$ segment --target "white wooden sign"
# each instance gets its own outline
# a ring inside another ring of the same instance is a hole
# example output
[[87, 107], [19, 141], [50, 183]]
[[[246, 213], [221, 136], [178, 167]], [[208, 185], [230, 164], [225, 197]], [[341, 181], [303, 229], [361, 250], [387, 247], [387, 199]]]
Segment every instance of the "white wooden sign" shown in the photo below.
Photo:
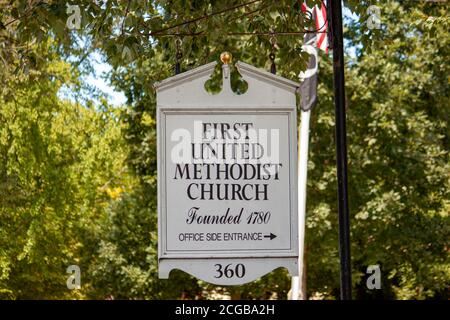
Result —
[[212, 95], [205, 90], [204, 85], [214, 70], [216, 63], [214, 62], [167, 79], [155, 85], [157, 92], [158, 163], [158, 198], [159, 274], [161, 278], [168, 278], [171, 269], [180, 269], [208, 282], [223, 285], [235, 285], [250, 282], [279, 267], [286, 267], [292, 275], [298, 275], [297, 166], [296, 103], [295, 93], [299, 84], [240, 62], [235, 65], [248, 85], [248, 91], [240, 96], [233, 93], [230, 86], [229, 65], [223, 64], [223, 86], [220, 94]]

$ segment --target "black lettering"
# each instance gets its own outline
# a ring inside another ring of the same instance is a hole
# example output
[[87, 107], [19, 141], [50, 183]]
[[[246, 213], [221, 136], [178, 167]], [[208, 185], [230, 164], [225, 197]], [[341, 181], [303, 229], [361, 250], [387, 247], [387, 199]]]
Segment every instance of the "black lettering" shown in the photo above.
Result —
[[242, 200], [242, 197], [240, 192], [241, 190], [241, 186], [238, 184], [233, 184], [231, 185], [232, 187], [232, 200], [236, 200], [236, 195], [238, 196], [239, 200]]
[[196, 217], [197, 212], [199, 209], [199, 207], [193, 207], [189, 209], [188, 214], [188, 219], [186, 219], [186, 223], [188, 224], [192, 224], [192, 223]]
[[261, 200], [259, 199], [259, 195], [261, 192], [264, 196], [264, 199], [262, 200], [268, 200], [267, 197], [267, 190], [268, 184], [264, 184], [262, 185], [264, 189], [265, 190], [261, 191], [259, 189], [260, 185], [258, 185], [260, 184], [256, 185], [256, 200]]
[[196, 183], [192, 183], [188, 186], [187, 190], [187, 194], [188, 196], [191, 200], [195, 200], [199, 197], [193, 197], [191, 193], [191, 187], [193, 186], [197, 187], [198, 190], [198, 184]]
[[179, 173], [181, 179], [183, 179], [183, 177], [186, 173], [186, 175], [185, 179], [190, 179], [189, 170], [188, 164], [184, 164], [184, 166], [182, 170], [181, 168], [181, 164], [177, 164], [176, 166], [174, 179], [177, 179], [177, 173]]

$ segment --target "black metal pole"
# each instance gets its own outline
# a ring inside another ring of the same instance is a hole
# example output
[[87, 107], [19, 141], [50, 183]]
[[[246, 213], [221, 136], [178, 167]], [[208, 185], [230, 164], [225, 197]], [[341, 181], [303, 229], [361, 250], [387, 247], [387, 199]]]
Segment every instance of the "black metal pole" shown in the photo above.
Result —
[[331, 14], [331, 24], [333, 55], [334, 93], [335, 105], [336, 143], [338, 194], [339, 228], [339, 243], [340, 265], [341, 269], [340, 278], [341, 287], [340, 292], [342, 300], [351, 300], [351, 267], [350, 244], [349, 212], [348, 201], [347, 178], [347, 157], [346, 134], [345, 97], [344, 63], [343, 44], [342, 11], [341, 0], [332, 0], [327, 2], [329, 3]]

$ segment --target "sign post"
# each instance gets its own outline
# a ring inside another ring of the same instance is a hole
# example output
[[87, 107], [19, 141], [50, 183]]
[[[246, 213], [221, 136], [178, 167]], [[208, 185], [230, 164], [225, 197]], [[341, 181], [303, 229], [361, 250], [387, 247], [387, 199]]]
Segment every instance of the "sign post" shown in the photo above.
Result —
[[158, 238], [159, 272], [160, 278], [168, 278], [171, 269], [180, 269], [210, 283], [222, 285], [236, 285], [250, 282], [279, 267], [286, 267], [293, 276], [298, 276], [297, 164], [296, 92], [299, 84], [241, 62], [235, 64], [248, 86], [248, 91], [238, 96], [232, 91], [230, 83], [230, 55], [223, 55], [222, 60], [223, 83], [221, 92], [215, 95], [208, 93], [204, 86], [215, 68], [216, 62], [208, 64], [164, 80], [154, 85], [157, 92], [158, 169]]
[[349, 212], [347, 182], [347, 156], [346, 133], [345, 96], [344, 62], [343, 45], [342, 12], [341, 1], [330, 1], [331, 23], [333, 50], [333, 74], [335, 109], [336, 121], [335, 119], [336, 143], [336, 158], [338, 189], [339, 232], [339, 242], [340, 264], [341, 275], [340, 282], [341, 286], [340, 291], [342, 300], [351, 300], [351, 266], [350, 243], [350, 231]]

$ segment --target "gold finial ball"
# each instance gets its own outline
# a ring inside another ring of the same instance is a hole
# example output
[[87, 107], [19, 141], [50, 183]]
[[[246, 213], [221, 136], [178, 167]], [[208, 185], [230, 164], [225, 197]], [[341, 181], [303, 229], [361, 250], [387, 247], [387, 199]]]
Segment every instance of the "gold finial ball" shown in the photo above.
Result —
[[220, 58], [223, 64], [229, 64], [231, 62], [232, 58], [232, 57], [231, 53], [227, 52], [223, 52], [222, 54], [221, 52]]

